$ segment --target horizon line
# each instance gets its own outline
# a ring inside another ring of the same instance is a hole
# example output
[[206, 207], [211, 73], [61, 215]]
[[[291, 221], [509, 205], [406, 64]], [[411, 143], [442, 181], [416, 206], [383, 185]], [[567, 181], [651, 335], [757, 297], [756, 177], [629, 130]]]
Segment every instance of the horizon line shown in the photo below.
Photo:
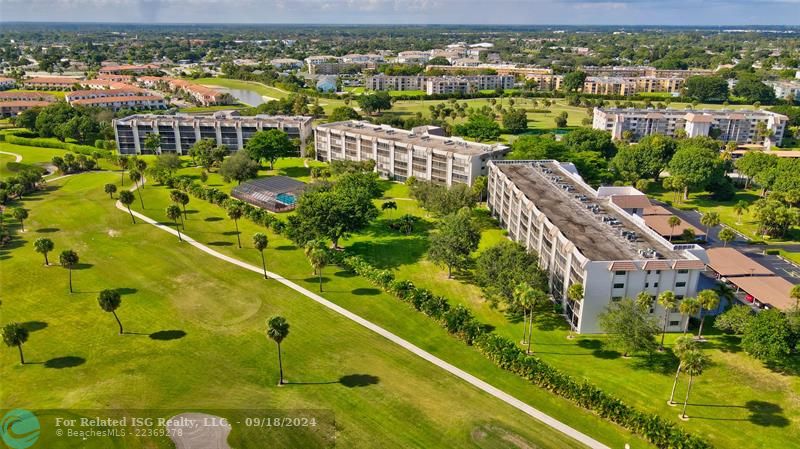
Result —
[[16, 20], [6, 21], [0, 19], [0, 24], [62, 24], [85, 25], [119, 25], [160, 26], [188, 25], [201, 26], [263, 26], [286, 25], [319, 26], [383, 26], [387, 27], [394, 26], [439, 26], [480, 27], [484, 28], [509, 26], [514, 27], [614, 27], [659, 27], [682, 28], [741, 28], [745, 29], [763, 27], [800, 29], [800, 24], [667, 24], [578, 24], [552, 23], [530, 24], [502, 23], [487, 24], [467, 23], [382, 23], [312, 22], [158, 22], [152, 23], [144, 22], [74, 21], [62, 21], [56, 20], [38, 21]]

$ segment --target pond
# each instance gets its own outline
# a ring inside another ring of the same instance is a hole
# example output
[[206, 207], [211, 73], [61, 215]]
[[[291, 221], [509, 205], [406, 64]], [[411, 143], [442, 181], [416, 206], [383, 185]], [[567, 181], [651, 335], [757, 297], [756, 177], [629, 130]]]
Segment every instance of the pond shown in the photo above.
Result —
[[257, 106], [273, 99], [272, 98], [263, 96], [257, 92], [252, 90], [218, 87], [213, 87], [217, 90], [229, 94], [235, 98], [240, 102], [250, 106]]

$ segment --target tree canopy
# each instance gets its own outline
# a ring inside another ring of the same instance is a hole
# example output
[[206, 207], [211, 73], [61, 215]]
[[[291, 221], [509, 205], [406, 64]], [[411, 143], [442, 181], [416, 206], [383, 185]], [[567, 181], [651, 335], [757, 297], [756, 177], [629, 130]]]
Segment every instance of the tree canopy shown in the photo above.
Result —
[[278, 158], [290, 156], [296, 149], [296, 145], [291, 141], [288, 135], [284, 131], [277, 129], [256, 132], [245, 144], [245, 149], [249, 156], [255, 161], [259, 162], [264, 159], [270, 163], [270, 169], [274, 169], [274, 163]]

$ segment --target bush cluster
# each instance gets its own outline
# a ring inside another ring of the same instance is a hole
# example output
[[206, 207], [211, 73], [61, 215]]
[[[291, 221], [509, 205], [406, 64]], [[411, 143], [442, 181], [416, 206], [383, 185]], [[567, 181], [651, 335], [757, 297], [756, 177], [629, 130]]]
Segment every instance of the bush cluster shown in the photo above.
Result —
[[106, 150], [101, 150], [93, 146], [75, 144], [44, 138], [33, 138], [23, 137], [18, 135], [7, 133], [5, 136], [5, 141], [12, 144], [22, 145], [45, 148], [62, 149], [89, 156], [99, 151], [102, 157], [107, 157], [110, 153]]

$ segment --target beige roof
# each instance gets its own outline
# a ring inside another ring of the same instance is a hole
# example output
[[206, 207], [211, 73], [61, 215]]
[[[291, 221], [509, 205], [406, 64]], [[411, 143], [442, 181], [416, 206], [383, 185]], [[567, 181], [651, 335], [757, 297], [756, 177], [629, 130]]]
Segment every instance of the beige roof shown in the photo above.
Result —
[[609, 270], [612, 271], [636, 271], [639, 269], [635, 263], [628, 261], [615, 261], [610, 265]]
[[794, 285], [790, 282], [778, 276], [746, 276], [730, 278], [729, 281], [761, 302], [782, 310], [788, 310], [794, 307], [796, 301], [790, 297], [790, 292]]
[[685, 229], [691, 229], [694, 231], [696, 236], [701, 237], [705, 235], [705, 232], [689, 223], [682, 221], [679, 225], [672, 228], [669, 225], [668, 221], [671, 215], [647, 215], [643, 217], [648, 227], [649, 227], [664, 237], [668, 237], [671, 235], [674, 237], [680, 236]]
[[709, 261], [708, 266], [713, 270], [722, 276], [728, 277], [735, 276], [768, 275], [775, 274], [770, 270], [744, 254], [737, 250], [732, 248], [711, 248], [706, 251]]
[[671, 216], [672, 212], [662, 206], [658, 205], [650, 205], [649, 207], [645, 207], [643, 213], [644, 216], [651, 215], [664, 215]]
[[709, 115], [692, 113], [687, 113], [685, 117], [687, 121], [695, 122], [702, 123], [700, 122], [706, 123], [710, 123], [713, 121], [713, 117]]
[[636, 209], [641, 208], [643, 209], [651, 206], [651, 202], [649, 200], [646, 195], [614, 195], [610, 198], [612, 202], [621, 208], [626, 209]]

